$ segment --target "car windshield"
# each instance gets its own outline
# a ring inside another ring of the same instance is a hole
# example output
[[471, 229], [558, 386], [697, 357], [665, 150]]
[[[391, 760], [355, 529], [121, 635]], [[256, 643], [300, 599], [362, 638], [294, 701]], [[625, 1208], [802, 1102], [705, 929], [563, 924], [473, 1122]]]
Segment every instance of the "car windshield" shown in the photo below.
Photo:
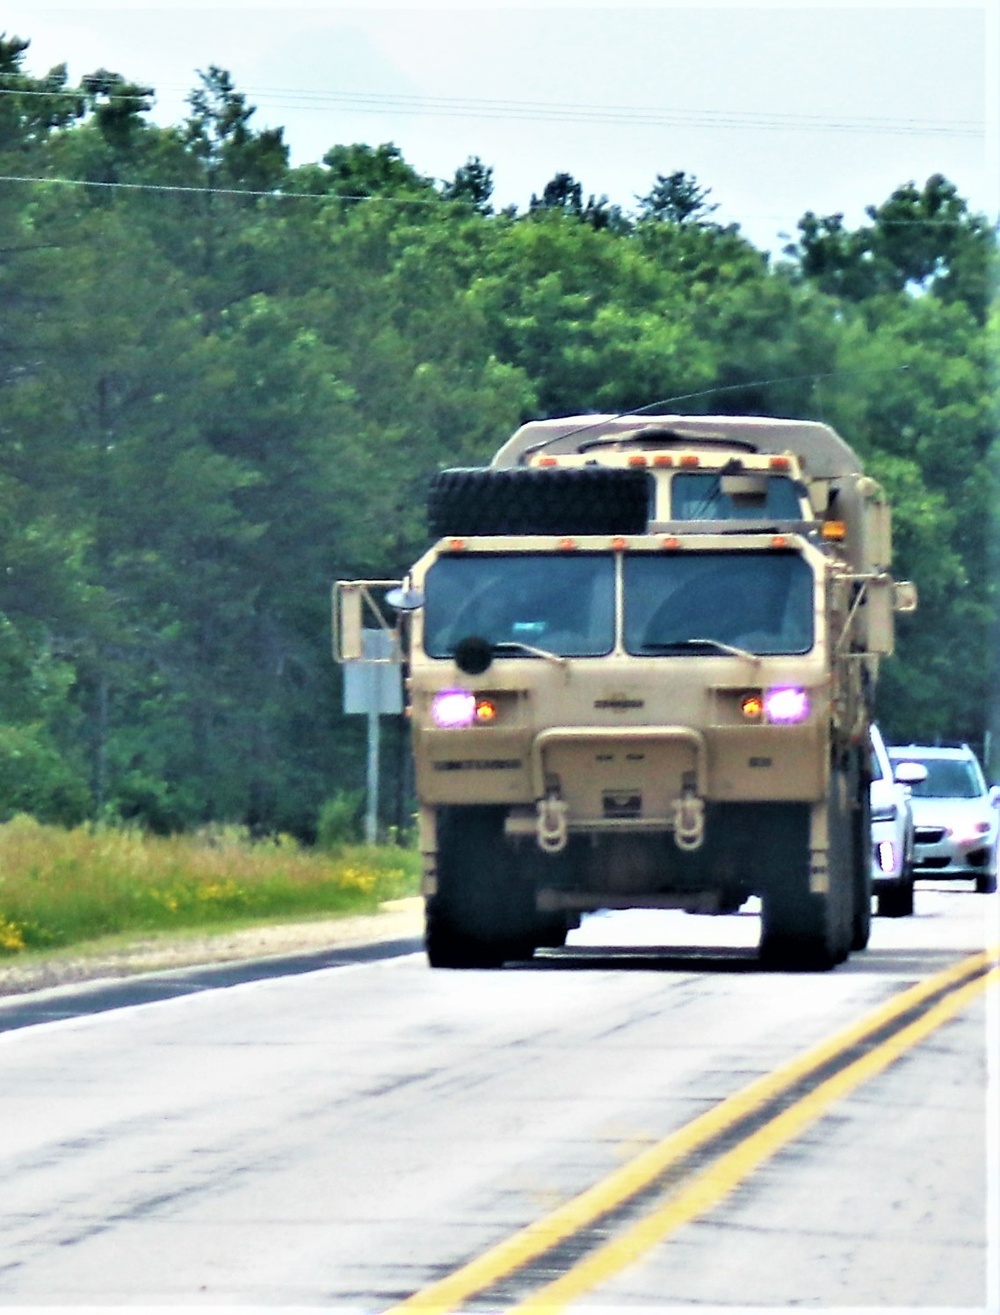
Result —
[[611, 554], [478, 554], [441, 556], [426, 574], [425, 591], [424, 649], [432, 657], [451, 656], [459, 640], [476, 635], [495, 645], [510, 645], [514, 655], [529, 655], [532, 647], [562, 656], [602, 656], [614, 647], [615, 617], [615, 564]]
[[718, 472], [682, 472], [674, 475], [671, 484], [671, 518], [678, 520], [713, 519], [717, 520], [750, 519], [795, 520], [802, 516], [799, 500], [793, 481], [788, 476], [766, 476], [766, 498], [735, 498], [723, 490], [722, 479]]
[[[927, 776], [925, 780], [913, 784], [911, 789], [915, 798], [951, 798], [972, 799], [980, 797], [984, 792], [973, 764], [967, 760], [922, 758], [915, 758], [911, 760], [920, 762], [927, 768]], [[911, 761], [902, 757], [896, 761]]]
[[813, 575], [808, 563], [795, 552], [738, 553], [718, 551], [627, 555], [624, 564], [624, 641], [627, 652], [637, 655], [698, 654], [732, 646], [762, 655], [807, 652], [813, 645]]

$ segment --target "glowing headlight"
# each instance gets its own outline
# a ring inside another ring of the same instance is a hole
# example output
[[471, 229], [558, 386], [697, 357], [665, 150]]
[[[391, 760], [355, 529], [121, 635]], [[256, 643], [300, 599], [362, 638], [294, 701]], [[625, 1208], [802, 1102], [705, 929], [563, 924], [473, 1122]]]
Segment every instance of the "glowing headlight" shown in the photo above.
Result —
[[894, 873], [896, 864], [894, 849], [892, 843], [888, 841], [879, 842], [877, 849], [879, 867], [882, 873]]
[[433, 697], [431, 711], [432, 719], [437, 726], [444, 729], [451, 729], [471, 726], [476, 718], [476, 697], [471, 691], [460, 689], [448, 689], [437, 692]]
[[767, 691], [764, 698], [764, 710], [768, 721], [775, 724], [794, 724], [802, 722], [808, 718], [811, 708], [809, 697], [806, 691], [799, 687], [787, 686], [773, 688]]

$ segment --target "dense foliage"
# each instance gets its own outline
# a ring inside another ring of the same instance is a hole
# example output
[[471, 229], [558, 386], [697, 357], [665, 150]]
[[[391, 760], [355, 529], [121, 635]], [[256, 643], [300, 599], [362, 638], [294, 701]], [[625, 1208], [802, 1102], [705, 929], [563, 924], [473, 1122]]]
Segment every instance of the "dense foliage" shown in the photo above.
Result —
[[[362, 719], [342, 715], [339, 674], [329, 658], [328, 589], [334, 577], [401, 572], [425, 546], [424, 484], [437, 468], [484, 461], [523, 418], [569, 412], [623, 410], [684, 394], [676, 409], [812, 416], [834, 423], [888, 486], [895, 508], [898, 573], [917, 579], [924, 603], [885, 670], [879, 714], [892, 738], [960, 737], [982, 743], [996, 671], [996, 571], [988, 562], [997, 504], [997, 302], [990, 297], [996, 234], [943, 177], [902, 185], [853, 232], [836, 216], [803, 216], [797, 243], [775, 260], [714, 219], [707, 190], [682, 172], [660, 175], [628, 214], [558, 174], [523, 213], [493, 211], [490, 168], [472, 158], [443, 186], [417, 174], [393, 146], [334, 145], [320, 163], [291, 169], [281, 130], [255, 131], [252, 110], [219, 68], [202, 75], [184, 124], [164, 129], [147, 121], [151, 91], [103, 69], [71, 87], [63, 66], [38, 79], [25, 73], [25, 41], [7, 37], [0, 48], [0, 819], [20, 810], [50, 821], [132, 817], [164, 832], [218, 819], [310, 838], [322, 801], [363, 780]], [[389, 820], [406, 815], [403, 731], [388, 736]]]

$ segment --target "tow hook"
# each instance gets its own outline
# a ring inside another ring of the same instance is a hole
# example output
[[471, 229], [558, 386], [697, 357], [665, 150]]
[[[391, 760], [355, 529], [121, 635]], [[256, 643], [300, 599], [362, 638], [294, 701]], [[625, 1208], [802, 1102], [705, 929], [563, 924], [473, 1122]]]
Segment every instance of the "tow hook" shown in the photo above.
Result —
[[705, 826], [704, 801], [692, 793], [685, 792], [680, 798], [673, 801], [674, 840], [678, 848], [684, 852], [692, 852], [698, 850], [703, 843]]
[[555, 796], [548, 796], [539, 800], [537, 806], [537, 843], [544, 853], [555, 854], [562, 852], [566, 846], [568, 837], [567, 804]]

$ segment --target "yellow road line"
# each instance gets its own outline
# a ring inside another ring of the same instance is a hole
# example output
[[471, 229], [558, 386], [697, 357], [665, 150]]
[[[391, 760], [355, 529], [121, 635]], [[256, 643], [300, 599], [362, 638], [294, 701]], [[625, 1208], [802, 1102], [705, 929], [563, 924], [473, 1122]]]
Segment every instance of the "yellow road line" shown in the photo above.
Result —
[[416, 1311], [447, 1312], [511, 1274], [637, 1194], [674, 1164], [724, 1132], [811, 1073], [934, 994], [996, 960], [1000, 946], [966, 958], [935, 975], [904, 990], [862, 1018], [776, 1070], [752, 1082], [546, 1216], [530, 1224], [449, 1275], [392, 1307], [385, 1315]]
[[958, 989], [872, 1051], [831, 1077], [697, 1175], [685, 1189], [514, 1308], [512, 1312], [554, 1315], [576, 1299], [610, 1279], [677, 1230], [715, 1207], [752, 1173], [815, 1122], [836, 1102], [845, 1098], [950, 1019], [992, 983], [1000, 981], [1000, 967]]

